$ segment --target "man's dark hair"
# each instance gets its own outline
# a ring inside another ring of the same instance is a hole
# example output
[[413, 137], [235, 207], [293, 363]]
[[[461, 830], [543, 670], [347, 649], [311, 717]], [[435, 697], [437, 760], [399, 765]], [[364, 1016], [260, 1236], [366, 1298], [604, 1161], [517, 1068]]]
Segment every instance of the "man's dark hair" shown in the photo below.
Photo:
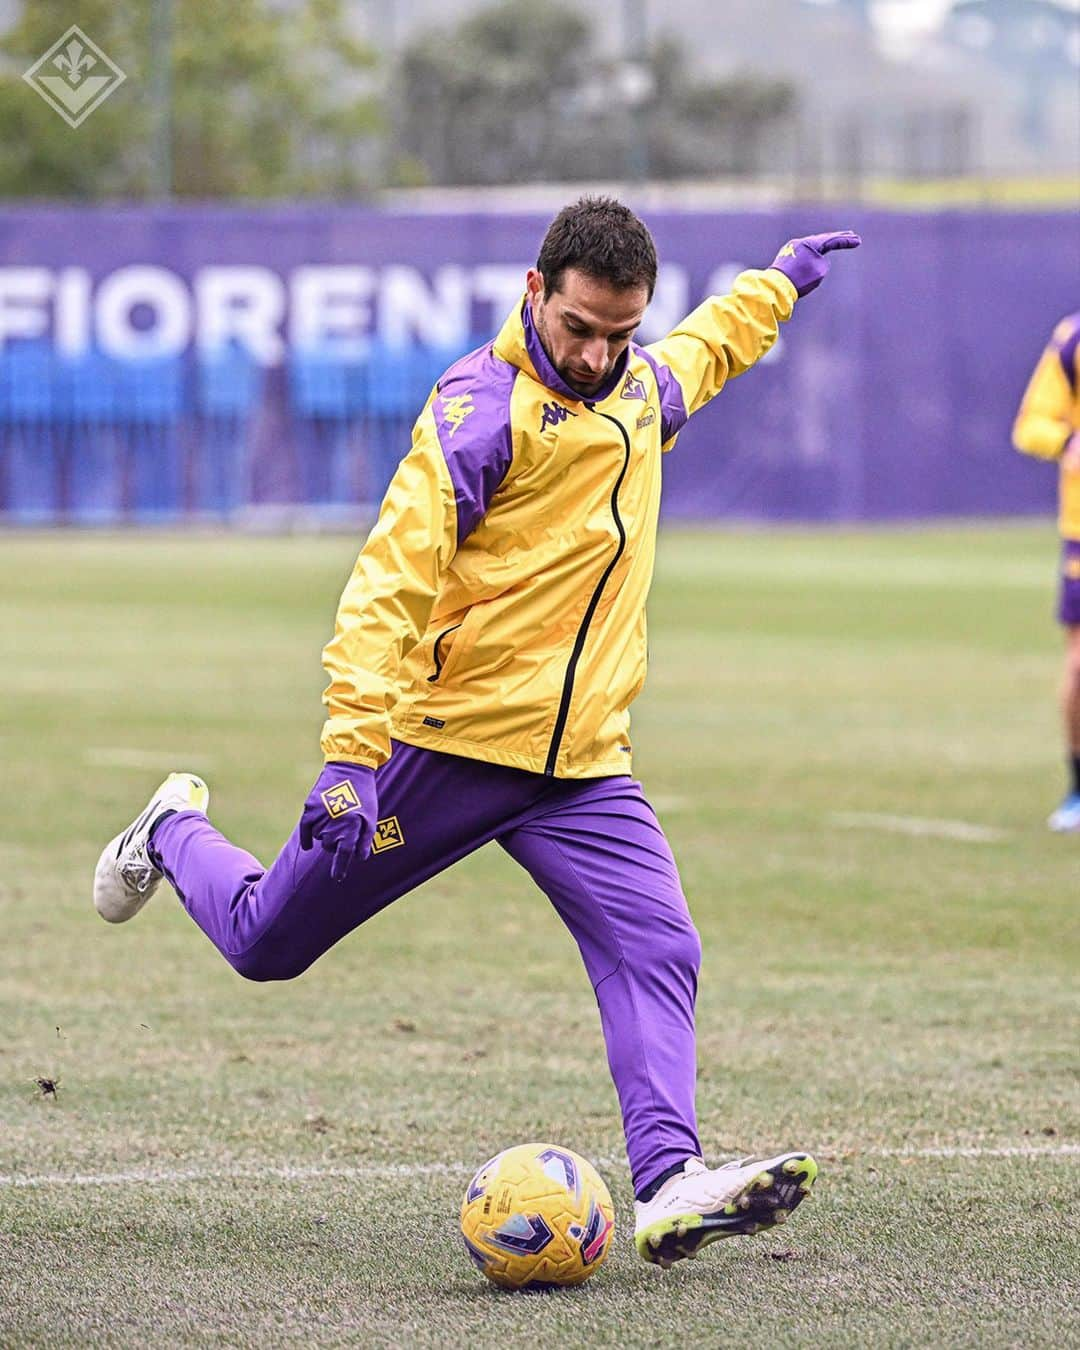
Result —
[[657, 273], [657, 260], [654, 242], [647, 227], [623, 204], [612, 198], [586, 196], [562, 209], [549, 226], [540, 249], [537, 268], [544, 278], [545, 292], [550, 293], [559, 290], [565, 269], [574, 268], [617, 289], [628, 289], [644, 285], [652, 299]]

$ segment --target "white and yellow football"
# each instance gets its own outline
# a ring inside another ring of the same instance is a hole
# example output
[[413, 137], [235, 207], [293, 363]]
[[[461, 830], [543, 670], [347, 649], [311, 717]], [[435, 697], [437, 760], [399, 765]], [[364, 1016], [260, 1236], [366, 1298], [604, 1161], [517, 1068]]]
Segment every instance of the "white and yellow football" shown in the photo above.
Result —
[[546, 1143], [531, 1143], [508, 1148], [483, 1165], [470, 1182], [461, 1207], [461, 1229], [467, 1253], [483, 1274], [500, 1287], [519, 1290], [578, 1285], [588, 1279], [606, 1259], [614, 1229], [614, 1210], [607, 1186], [590, 1162], [567, 1148]]

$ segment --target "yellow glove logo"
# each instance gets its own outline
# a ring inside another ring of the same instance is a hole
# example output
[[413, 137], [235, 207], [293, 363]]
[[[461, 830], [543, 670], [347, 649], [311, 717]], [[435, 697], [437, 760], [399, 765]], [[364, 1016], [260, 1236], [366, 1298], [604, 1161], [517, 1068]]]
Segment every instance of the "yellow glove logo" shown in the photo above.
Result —
[[789, 242], [780, 252], [778, 256], [781, 258], [796, 256], [796, 251], [793, 244]]
[[351, 784], [348, 780], [344, 780], [322, 792], [321, 797], [328, 814], [333, 818], [337, 818], [351, 811], [359, 810], [361, 805]]

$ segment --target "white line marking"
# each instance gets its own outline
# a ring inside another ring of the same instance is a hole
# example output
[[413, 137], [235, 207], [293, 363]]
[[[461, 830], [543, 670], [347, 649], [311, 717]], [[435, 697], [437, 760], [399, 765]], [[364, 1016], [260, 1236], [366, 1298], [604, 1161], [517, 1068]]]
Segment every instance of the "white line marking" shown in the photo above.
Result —
[[[121, 1185], [167, 1185], [193, 1182], [247, 1180], [251, 1181], [276, 1180], [290, 1181], [408, 1177], [438, 1175], [467, 1177], [473, 1174], [476, 1164], [430, 1162], [426, 1163], [396, 1163], [337, 1166], [332, 1165], [198, 1168], [167, 1170], [139, 1169], [109, 1173], [40, 1174], [34, 1175], [0, 1174], [0, 1187], [15, 1188], [81, 1187], [105, 1187]], [[1058, 1159], [1080, 1156], [1080, 1145], [1064, 1144], [1059, 1146], [968, 1147], [856, 1149], [821, 1149], [817, 1156], [845, 1161], [867, 1158], [921, 1158], [925, 1159], [982, 1158]], [[626, 1168], [626, 1159], [599, 1158], [594, 1160], [595, 1165], [607, 1169]]]
[[351, 1179], [448, 1174], [470, 1175], [475, 1169], [464, 1163], [379, 1164], [344, 1166], [277, 1166], [163, 1170], [137, 1169], [125, 1172], [85, 1174], [0, 1175], [0, 1186], [15, 1187], [157, 1185], [220, 1180], [287, 1180]]
[[1080, 1155], [1080, 1145], [1063, 1144], [1055, 1147], [1021, 1146], [990, 1148], [974, 1146], [966, 1146], [914, 1149], [890, 1148], [875, 1150], [863, 1156], [937, 1158], [960, 1158], [979, 1157], [1036, 1159], [1045, 1157], [1060, 1158]]
[[1008, 837], [1008, 832], [997, 828], [953, 820], [873, 813], [848, 812], [844, 813], [834, 813], [829, 817], [832, 824], [845, 828], [859, 828], [876, 829], [918, 837], [935, 837], [975, 843], [987, 843], [1000, 842]]
[[181, 763], [190, 769], [206, 770], [212, 767], [212, 761], [201, 755], [192, 755], [187, 751], [133, 749], [118, 747], [91, 747], [84, 751], [84, 762], [91, 767], [113, 768], [150, 769], [166, 771]]

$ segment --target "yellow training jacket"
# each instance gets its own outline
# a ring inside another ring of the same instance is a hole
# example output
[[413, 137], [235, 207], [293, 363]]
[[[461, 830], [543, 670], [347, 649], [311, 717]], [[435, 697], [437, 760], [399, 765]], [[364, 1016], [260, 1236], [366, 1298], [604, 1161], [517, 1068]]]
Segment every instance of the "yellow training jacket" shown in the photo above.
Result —
[[[1013, 442], [1017, 450], [1048, 460], [1058, 460], [1073, 433], [1080, 430], [1080, 315], [1079, 311], [1060, 322], [1032, 375], [1013, 429]], [[1061, 467], [1059, 481], [1059, 527], [1063, 538], [1080, 541], [1080, 473]]]
[[326, 759], [377, 766], [390, 756], [390, 740], [568, 779], [630, 773], [629, 706], [643, 685], [646, 667], [645, 603], [653, 571], [661, 481], [661, 451], [670, 448], [687, 418], [768, 351], [793, 309], [797, 291], [781, 272], [771, 269], [740, 274], [729, 296], [709, 298], [662, 341], [644, 348], [631, 344], [598, 395], [583, 400], [555, 372], [536, 333], [527, 301], [513, 311], [495, 340], [457, 362], [440, 380], [415, 424], [411, 450], [399, 465], [340, 602], [334, 636], [322, 654], [330, 682], [324, 696], [329, 712], [321, 742]]

